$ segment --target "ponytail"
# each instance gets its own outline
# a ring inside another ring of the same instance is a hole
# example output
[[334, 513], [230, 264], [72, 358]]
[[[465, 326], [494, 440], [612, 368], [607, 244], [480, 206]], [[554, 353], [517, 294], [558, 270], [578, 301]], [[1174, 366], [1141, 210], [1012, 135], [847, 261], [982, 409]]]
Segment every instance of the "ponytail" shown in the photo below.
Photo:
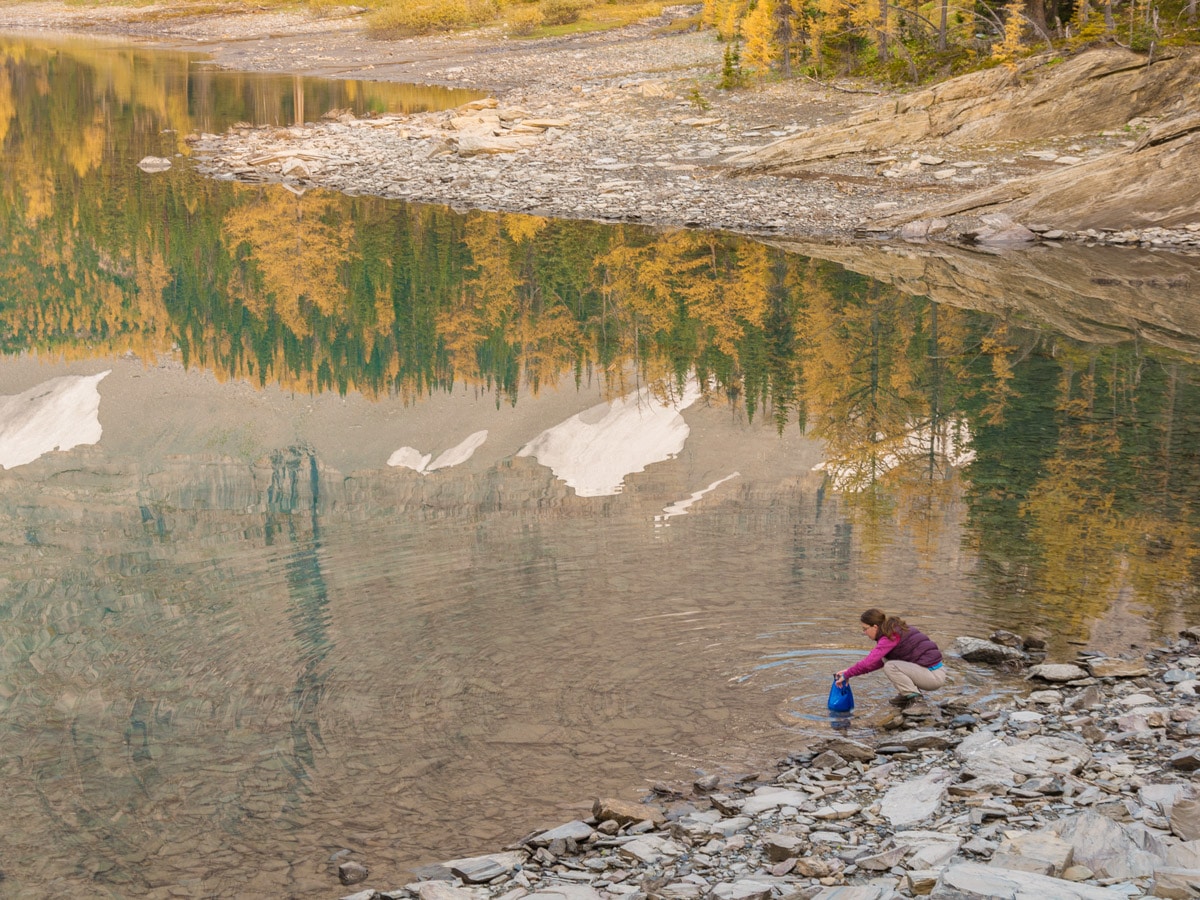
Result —
[[893, 616], [889, 617], [882, 611], [876, 608], [871, 608], [860, 615], [860, 621], [864, 624], [878, 628], [880, 637], [886, 636], [890, 637], [900, 635], [908, 631], [909, 627], [903, 619]]

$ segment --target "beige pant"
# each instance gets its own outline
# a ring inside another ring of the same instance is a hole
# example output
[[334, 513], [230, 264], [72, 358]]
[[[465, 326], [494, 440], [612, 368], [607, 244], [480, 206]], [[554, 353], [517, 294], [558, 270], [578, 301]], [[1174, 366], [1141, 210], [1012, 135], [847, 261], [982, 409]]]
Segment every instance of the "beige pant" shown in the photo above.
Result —
[[945, 684], [947, 677], [947, 671], [945, 666], [932, 671], [927, 668], [914, 663], [896, 660], [886, 660], [883, 667], [884, 673], [900, 694], [918, 693], [923, 690], [936, 690]]

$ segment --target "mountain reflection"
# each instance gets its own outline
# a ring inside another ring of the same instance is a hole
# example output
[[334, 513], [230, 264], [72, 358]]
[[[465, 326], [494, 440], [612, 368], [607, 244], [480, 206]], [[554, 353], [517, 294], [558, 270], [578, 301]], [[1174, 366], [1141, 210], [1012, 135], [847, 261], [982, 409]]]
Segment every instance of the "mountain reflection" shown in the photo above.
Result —
[[[0, 337], [4, 351], [77, 359], [129, 353], [150, 361], [165, 353], [226, 378], [310, 393], [330, 391], [413, 400], [463, 384], [493, 392], [498, 405], [566, 379], [600, 378], [614, 404], [693, 390], [821, 440], [833, 487], [850, 492], [865, 534], [900, 515], [923, 541], [935, 541], [946, 503], [965, 490], [973, 539], [985, 567], [1003, 573], [1004, 588], [1068, 597], [1079, 619], [1122, 578], [1160, 580], [1150, 569], [1186, 584], [1194, 569], [1196, 461], [1186, 446], [1199, 412], [1195, 359], [1137, 343], [1086, 344], [1014, 316], [937, 303], [838, 264], [730, 236], [421, 207], [318, 191], [298, 196], [277, 186], [232, 185], [195, 178], [184, 166], [151, 176], [134, 167], [142, 155], [186, 153], [185, 133], [246, 118], [265, 121], [329, 107], [404, 107], [388, 86], [270, 81], [250, 89], [243, 77], [196, 70], [182, 54], [142, 55], [87, 45], [33, 45], [0, 41], [0, 131], [5, 179], [0, 206]], [[582, 471], [567, 432], [596, 430], [595, 422], [565, 423], [528, 445], [584, 493], [612, 493], [622, 476]], [[1100, 534], [1123, 553], [1109, 566], [1077, 565]], [[398, 449], [392, 463], [426, 471], [425, 449]], [[466, 459], [487, 436], [476, 432], [450, 454]], [[668, 434], [647, 459], [670, 457], [677, 439]], [[622, 453], [637, 453], [636, 442], [620, 439]]]

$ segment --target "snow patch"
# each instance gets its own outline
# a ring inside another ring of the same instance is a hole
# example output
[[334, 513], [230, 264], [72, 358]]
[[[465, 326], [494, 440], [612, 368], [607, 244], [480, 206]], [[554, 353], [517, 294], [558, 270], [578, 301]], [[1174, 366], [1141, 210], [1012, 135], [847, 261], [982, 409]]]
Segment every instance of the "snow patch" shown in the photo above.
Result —
[[975, 454], [970, 446], [971, 438], [967, 423], [957, 420], [953, 420], [936, 432], [927, 425], [912, 429], [890, 445], [884, 444], [882, 434], [879, 452], [846, 459], [829, 459], [813, 467], [813, 471], [824, 471], [828, 473], [836, 490], [847, 493], [862, 491], [890, 471], [911, 462], [926, 465], [932, 457], [942, 472], [965, 466], [974, 460]]
[[0, 468], [9, 469], [32, 462], [54, 450], [66, 451], [80, 445], [98, 443], [103, 433], [98, 416], [100, 398], [97, 385], [111, 370], [88, 376], [64, 376], [51, 379], [17, 395], [0, 396]]
[[692, 493], [689, 497], [664, 507], [662, 514], [655, 516], [656, 525], [666, 524], [666, 520], [674, 516], [685, 514], [688, 508], [717, 487], [727, 481], [740, 476], [740, 473], [736, 471], [712, 483], [705, 488]]
[[531, 456], [550, 469], [580, 496], [603, 496], [620, 493], [628, 475], [644, 471], [646, 466], [675, 457], [682, 449], [691, 429], [679, 413], [700, 398], [699, 385], [690, 379], [676, 403], [662, 402], [648, 389], [644, 389], [582, 412], [546, 430], [519, 450], [517, 456]]
[[481, 445], [487, 440], [488, 430], [482, 430], [473, 433], [457, 445], [445, 450], [431, 463], [432, 454], [423, 454], [418, 450], [409, 446], [402, 447], [393, 452], [387, 462], [388, 466], [409, 468], [421, 474], [427, 474], [438, 469], [454, 466], [466, 462]]

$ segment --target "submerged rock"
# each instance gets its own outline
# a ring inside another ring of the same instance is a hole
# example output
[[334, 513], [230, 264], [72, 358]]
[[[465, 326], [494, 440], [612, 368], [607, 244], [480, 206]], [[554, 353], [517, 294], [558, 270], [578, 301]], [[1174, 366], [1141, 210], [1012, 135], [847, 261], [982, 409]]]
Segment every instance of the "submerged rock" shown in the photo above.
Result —
[[172, 165], [172, 161], [167, 158], [151, 156], [146, 156], [139, 161], [138, 168], [147, 173], [158, 173], [166, 171], [170, 169]]
[[951, 648], [950, 653], [970, 662], [985, 663], [1002, 663], [1012, 661], [1025, 661], [1025, 654], [1021, 649], [976, 638], [966, 637], [958, 637]]

